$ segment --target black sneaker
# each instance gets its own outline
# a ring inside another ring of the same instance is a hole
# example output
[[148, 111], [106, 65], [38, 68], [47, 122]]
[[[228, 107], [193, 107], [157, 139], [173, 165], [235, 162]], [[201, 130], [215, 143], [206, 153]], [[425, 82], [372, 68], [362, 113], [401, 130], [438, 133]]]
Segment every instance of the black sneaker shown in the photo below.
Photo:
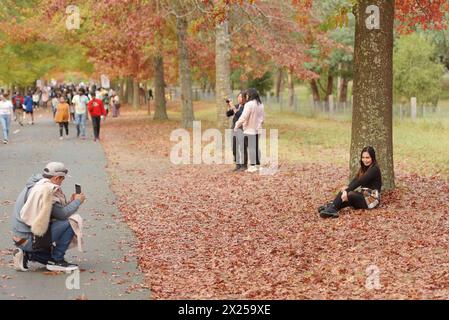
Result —
[[28, 271], [28, 256], [22, 249], [18, 248], [15, 248], [13, 252], [13, 258], [14, 268], [15, 270], [24, 272]]
[[243, 165], [241, 165], [239, 169], [236, 171], [245, 171], [249, 168], [247, 166]]
[[79, 269], [78, 265], [72, 263], [68, 263], [68, 262], [64, 260], [60, 261], [49, 260], [46, 266], [47, 270], [52, 271], [59, 271], [68, 272], [73, 271]]
[[320, 217], [325, 218], [337, 218], [339, 217], [339, 213], [338, 212], [333, 205], [331, 205], [327, 207], [327, 208], [320, 212]]
[[328, 203], [319, 207], [318, 209], [318, 213], [322, 213], [320, 212], [323, 211], [328, 208], [331, 204], [334, 204], [331, 202]]

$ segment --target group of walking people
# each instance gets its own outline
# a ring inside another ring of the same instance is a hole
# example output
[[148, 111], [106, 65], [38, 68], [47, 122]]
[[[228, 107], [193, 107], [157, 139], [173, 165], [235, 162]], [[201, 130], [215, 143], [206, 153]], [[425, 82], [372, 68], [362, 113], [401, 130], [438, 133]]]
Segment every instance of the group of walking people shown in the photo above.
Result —
[[26, 115], [29, 115], [29, 124], [32, 125], [34, 124], [34, 106], [31, 93], [28, 93], [24, 98], [19, 92], [15, 92], [11, 99], [9, 99], [9, 93], [1, 90], [0, 95], [0, 121], [2, 129], [3, 139], [3, 144], [8, 144], [10, 136], [10, 130], [11, 124], [13, 120], [18, 122], [21, 127], [25, 119]]
[[77, 133], [77, 138], [86, 139], [86, 124], [90, 117], [92, 122], [94, 139], [95, 142], [100, 139], [100, 133], [101, 121], [107, 118], [110, 108], [112, 108], [112, 117], [118, 117], [120, 113], [120, 99], [114, 90], [107, 90], [103, 88], [98, 89], [94, 86], [90, 88], [82, 86], [75, 87], [63, 88], [55, 91], [52, 101], [52, 109], [55, 122], [58, 123], [60, 139], [64, 140], [64, 132], [67, 137], [69, 134], [69, 122], [71, 121], [76, 125]]

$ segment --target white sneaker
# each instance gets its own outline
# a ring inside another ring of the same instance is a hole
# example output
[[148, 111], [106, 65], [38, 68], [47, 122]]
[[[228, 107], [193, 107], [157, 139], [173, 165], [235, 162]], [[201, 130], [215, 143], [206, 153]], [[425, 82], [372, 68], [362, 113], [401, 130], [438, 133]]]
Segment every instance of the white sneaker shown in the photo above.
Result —
[[27, 259], [22, 249], [18, 248], [15, 248], [13, 254], [13, 258], [14, 268], [15, 270], [24, 272], [28, 271], [27, 263]]
[[247, 172], [252, 173], [256, 172], [259, 170], [255, 167], [257, 166], [249, 166], [249, 169], [248, 167]]
[[59, 262], [53, 261], [54, 260], [49, 260], [46, 266], [47, 270], [52, 271], [56, 271], [60, 272], [60, 271], [64, 272], [68, 272], [72, 271], [77, 270], [79, 269], [78, 265], [71, 263], [66, 262], [68, 261], [63, 260]]

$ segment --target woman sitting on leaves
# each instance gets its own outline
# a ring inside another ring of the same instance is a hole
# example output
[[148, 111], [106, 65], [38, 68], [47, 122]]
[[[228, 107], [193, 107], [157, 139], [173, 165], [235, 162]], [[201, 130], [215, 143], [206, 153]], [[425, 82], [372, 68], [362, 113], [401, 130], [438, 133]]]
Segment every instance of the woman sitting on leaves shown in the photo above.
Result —
[[360, 164], [361, 166], [356, 176], [348, 186], [343, 187], [334, 200], [330, 203], [319, 208], [318, 210], [322, 218], [327, 218], [331, 217], [335, 218], [339, 217], [339, 212], [341, 209], [349, 206], [355, 209], [371, 209], [375, 208], [379, 205], [382, 182], [380, 169], [377, 163], [374, 147], [368, 146], [362, 149]]

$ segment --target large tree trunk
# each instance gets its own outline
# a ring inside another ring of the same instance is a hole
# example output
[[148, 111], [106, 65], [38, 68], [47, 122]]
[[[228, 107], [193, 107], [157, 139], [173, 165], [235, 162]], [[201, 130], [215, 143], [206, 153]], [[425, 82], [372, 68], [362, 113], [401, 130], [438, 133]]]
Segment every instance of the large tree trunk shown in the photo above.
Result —
[[327, 83], [326, 94], [326, 99], [327, 103], [329, 100], [329, 96], [333, 94], [334, 82], [334, 78], [332, 74], [330, 74], [330, 71], [329, 71]]
[[343, 77], [340, 81], [339, 99], [340, 104], [341, 103], [347, 103], [348, 89], [348, 79], [347, 79]]
[[163, 120], [168, 119], [166, 108], [165, 87], [164, 73], [163, 56], [156, 56], [154, 60], [154, 70], [155, 68], [154, 85], [155, 110], [154, 119], [156, 120]]
[[280, 67], [279, 67], [277, 73], [276, 86], [275, 93], [276, 99], [279, 103], [281, 89], [282, 87], [283, 69]]
[[178, 40], [179, 72], [180, 79], [181, 83], [181, 94], [182, 116], [182, 124], [183, 128], [192, 128], [193, 126], [194, 117], [192, 97], [192, 85], [190, 64], [188, 55], [187, 42], [186, 44], [187, 36], [187, 30], [188, 24], [187, 20], [185, 16], [178, 16], [176, 20], [176, 24]]
[[140, 106], [140, 92], [139, 82], [135, 77], [133, 80], [133, 96], [132, 103], [133, 109], [137, 110]]
[[132, 104], [133, 102], [133, 95], [134, 91], [133, 86], [133, 82], [132, 78], [128, 77], [126, 80], [126, 103], [128, 104]]
[[229, 127], [229, 120], [226, 115], [227, 105], [226, 107], [225, 99], [231, 97], [230, 68], [230, 38], [228, 20], [222, 23], [217, 25], [215, 30], [216, 42], [215, 62], [216, 64], [216, 95], [217, 117], [217, 128], [224, 129]]
[[122, 78], [120, 78], [119, 81], [119, 89], [118, 93], [120, 101], [125, 102], [125, 80]]
[[319, 91], [318, 87], [317, 82], [315, 79], [311, 79], [313, 80], [310, 80], [310, 84], [313, 97], [314, 102], [319, 102], [321, 100], [320, 97]]
[[[356, 20], [354, 65], [355, 69], [354, 88], [354, 103], [352, 121], [352, 132], [350, 154], [350, 167], [351, 175], [354, 176], [360, 165], [360, 152], [364, 146], [370, 145], [375, 148], [378, 162], [382, 172], [383, 188], [388, 190], [395, 187], [394, 177], [392, 133], [392, 90], [393, 34], [394, 12], [395, 0], [360, 0], [358, 5], [354, 9]], [[365, 22], [369, 15], [365, 13], [368, 5], [377, 5], [380, 10], [380, 29], [368, 29]]]
[[295, 93], [294, 90], [294, 81], [293, 74], [291, 70], [289, 70], [288, 73], [288, 79], [289, 97], [289, 104], [288, 104], [290, 108], [293, 108], [294, 104]]

